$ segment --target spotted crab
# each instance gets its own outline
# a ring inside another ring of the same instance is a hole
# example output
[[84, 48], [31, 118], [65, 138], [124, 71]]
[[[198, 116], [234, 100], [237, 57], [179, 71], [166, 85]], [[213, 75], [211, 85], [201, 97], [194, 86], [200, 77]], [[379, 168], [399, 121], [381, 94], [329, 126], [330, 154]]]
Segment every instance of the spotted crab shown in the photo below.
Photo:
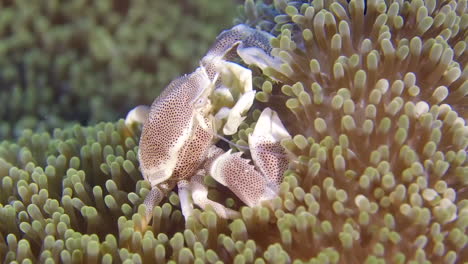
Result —
[[[177, 185], [183, 215], [187, 219], [192, 213], [194, 203], [203, 209], [209, 204], [221, 218], [235, 218], [239, 213], [207, 198], [208, 191], [202, 178], [208, 173], [218, 182], [226, 186], [248, 206], [253, 207], [276, 196], [284, 173], [288, 165], [286, 154], [280, 142], [291, 137], [278, 117], [277, 113], [268, 108], [264, 109], [259, 118], [252, 133], [248, 137], [248, 145], [254, 165], [250, 164], [248, 159], [241, 158], [242, 152], [232, 153], [230, 149], [226, 152], [215, 145], [221, 134], [228, 135], [234, 134], [244, 119], [254, 100], [255, 92], [252, 88], [252, 74], [250, 70], [229, 60], [238, 56], [247, 66], [252, 64], [262, 69], [268, 66], [277, 65], [278, 61], [271, 54], [270, 40], [272, 36], [244, 25], [239, 25], [221, 33], [217, 38], [215, 43], [201, 60], [200, 65], [193, 73], [185, 75], [171, 82], [149, 108], [138, 107], [128, 114], [127, 123], [134, 121], [143, 122], [138, 155], [143, 177], [151, 183], [151, 189], [145, 200], [147, 221], [151, 220], [153, 207], [157, 204]], [[230, 105], [217, 105], [213, 97], [229, 99]], [[237, 83], [238, 90], [232, 89], [233, 83]]]

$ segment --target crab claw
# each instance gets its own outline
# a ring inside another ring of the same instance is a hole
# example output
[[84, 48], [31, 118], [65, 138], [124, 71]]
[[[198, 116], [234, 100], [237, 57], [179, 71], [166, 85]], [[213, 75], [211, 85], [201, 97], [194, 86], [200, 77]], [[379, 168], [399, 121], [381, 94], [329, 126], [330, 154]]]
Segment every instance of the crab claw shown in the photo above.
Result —
[[210, 175], [218, 182], [226, 186], [240, 199], [246, 204], [251, 207], [258, 205], [262, 201], [274, 198], [274, 190], [270, 190], [265, 178], [255, 169], [253, 165], [249, 164], [249, 160], [241, 158], [242, 153], [239, 152], [232, 154], [230, 149], [229, 151], [218, 157], [213, 163], [210, 170]]
[[231, 29], [223, 32], [218, 36], [215, 43], [203, 59], [203, 61], [207, 62], [216, 58], [228, 58], [233, 55], [234, 50], [246, 65], [254, 65], [263, 70], [269, 66], [277, 71], [281, 72], [281, 67], [282, 61], [277, 57], [272, 54], [273, 49], [270, 43], [274, 36], [266, 32], [252, 28], [244, 24], [239, 24]]
[[256, 33], [239, 45], [237, 49], [237, 52], [244, 62], [249, 65], [255, 65], [263, 70], [268, 67], [280, 70], [281, 60], [271, 55], [270, 40], [274, 36], [264, 33]]
[[210, 173], [213, 178], [220, 183], [226, 186], [232, 191], [246, 204], [251, 207], [259, 205], [264, 201], [273, 199], [277, 194], [279, 185], [282, 180], [284, 171], [287, 169], [288, 161], [284, 148], [280, 144], [281, 140], [290, 137], [280, 120], [277, 113], [267, 107], [262, 113], [257, 123], [253, 134], [249, 135], [249, 145], [252, 157], [257, 168], [250, 164], [248, 160], [241, 157], [242, 153], [231, 153], [231, 150], [217, 157], [210, 165]]
[[255, 165], [263, 174], [270, 185], [279, 186], [283, 178], [283, 174], [289, 164], [285, 150], [281, 145], [281, 140], [292, 138], [282, 123], [277, 113], [269, 108], [265, 108], [261, 114], [257, 122], [253, 133], [249, 135], [249, 144], [251, 155]]

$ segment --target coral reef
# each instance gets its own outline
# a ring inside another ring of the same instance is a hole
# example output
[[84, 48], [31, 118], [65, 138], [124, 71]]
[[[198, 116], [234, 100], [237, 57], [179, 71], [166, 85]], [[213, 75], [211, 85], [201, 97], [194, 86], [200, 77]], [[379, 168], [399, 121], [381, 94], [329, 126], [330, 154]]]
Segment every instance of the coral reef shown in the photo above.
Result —
[[174, 77], [193, 70], [220, 30], [229, 26], [235, 14], [235, 4], [229, 0], [212, 2], [204, 0], [190, 1], [179, 1], [113, 0], [93, 1], [79, 0], [62, 2], [58, 1], [10, 1], [2, 0], [0, 4], [0, 77], [0, 139], [20, 135], [24, 127], [39, 131], [50, 131], [56, 127], [61, 127], [74, 121], [84, 124], [93, 124], [99, 121], [118, 120], [137, 104], [149, 104]]
[[278, 70], [268, 68], [262, 73], [255, 69], [255, 84], [258, 88], [256, 108], [233, 139], [240, 145], [245, 145], [261, 109], [268, 106], [277, 111], [294, 139], [282, 142], [291, 155], [291, 163], [280, 189], [279, 196], [263, 207], [247, 208], [231, 193], [208, 177], [204, 180], [210, 187], [210, 198], [240, 212], [241, 217], [232, 221], [221, 220], [210, 210], [195, 210], [194, 216], [184, 223], [177, 194], [172, 192], [153, 212], [153, 222], [149, 227], [142, 221], [145, 208], [141, 204], [150, 187], [139, 172], [136, 156], [139, 128], [126, 128], [123, 121], [87, 127], [77, 126], [48, 133], [34, 134], [28, 129], [15, 143], [3, 141], [0, 146], [0, 261], [11, 262], [142, 263], [158, 262], [185, 263], [331, 263], [460, 263], [468, 261], [467, 243], [468, 201], [467, 118], [468, 94], [466, 43], [468, 20], [466, 1], [413, 0], [409, 1], [336, 1], [318, 0], [307, 2], [278, 0], [271, 4], [247, 0], [241, 18], [249, 24], [274, 32], [278, 37], [272, 40], [273, 52], [285, 62]]

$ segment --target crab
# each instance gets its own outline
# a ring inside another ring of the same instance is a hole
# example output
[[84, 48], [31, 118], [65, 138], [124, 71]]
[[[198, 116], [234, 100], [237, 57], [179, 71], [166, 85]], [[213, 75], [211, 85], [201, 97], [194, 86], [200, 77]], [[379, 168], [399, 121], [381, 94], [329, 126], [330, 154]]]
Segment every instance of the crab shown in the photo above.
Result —
[[[261, 114], [252, 133], [248, 137], [248, 144], [253, 163], [241, 157], [242, 152], [234, 153], [230, 150], [226, 152], [214, 144], [221, 136], [218, 134], [231, 135], [235, 133], [253, 103], [255, 92], [252, 88], [252, 75], [251, 70], [228, 60], [237, 56], [245, 63], [249, 65], [253, 64], [262, 69], [279, 63], [272, 55], [269, 42], [272, 36], [244, 25], [239, 25], [219, 34], [215, 43], [201, 60], [200, 65], [193, 73], [183, 76], [171, 82], [149, 108], [139, 106], [128, 114], [126, 121], [129, 126], [132, 122], [144, 122], [140, 139], [138, 156], [143, 177], [151, 183], [151, 189], [143, 202], [146, 206], [146, 220], [150, 221], [153, 209], [177, 184], [182, 212], [186, 220], [192, 213], [194, 203], [203, 209], [210, 205], [221, 218], [235, 218], [239, 213], [209, 199], [207, 187], [203, 183], [203, 177], [208, 173], [218, 182], [227, 187], [248, 206], [253, 207], [276, 196], [284, 173], [288, 165], [288, 160], [284, 149], [281, 145], [282, 140], [290, 138], [277, 113], [269, 108], [265, 108]], [[215, 96], [220, 100], [210, 100]]]

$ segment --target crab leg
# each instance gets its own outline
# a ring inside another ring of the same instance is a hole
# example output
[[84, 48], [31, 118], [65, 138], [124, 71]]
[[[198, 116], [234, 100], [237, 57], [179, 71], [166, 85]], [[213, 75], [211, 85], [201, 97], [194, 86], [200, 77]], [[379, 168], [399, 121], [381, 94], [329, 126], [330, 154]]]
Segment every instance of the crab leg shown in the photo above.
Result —
[[162, 183], [158, 185], [153, 186], [150, 191], [145, 198], [143, 202], [143, 203], [146, 207], [146, 213], [145, 211], [146, 219], [147, 223], [149, 223], [152, 217], [154, 206], [158, 205], [165, 196], [174, 188], [175, 182], [170, 181], [168, 182]]
[[178, 189], [178, 194], [179, 196], [182, 213], [184, 216], [185, 220], [187, 220], [189, 216], [193, 215], [193, 202], [190, 197], [191, 195], [190, 186], [190, 182], [186, 180], [182, 180], [177, 183]]
[[[219, 217], [232, 219], [239, 217], [239, 213], [226, 207], [221, 204], [208, 199], [208, 188], [204, 185], [203, 181], [204, 171], [201, 171], [191, 178], [191, 182], [192, 198], [195, 204], [197, 204], [201, 208], [205, 210], [207, 206], [211, 206], [215, 212]], [[187, 217], [184, 213], [186, 220], [188, 216]]]

